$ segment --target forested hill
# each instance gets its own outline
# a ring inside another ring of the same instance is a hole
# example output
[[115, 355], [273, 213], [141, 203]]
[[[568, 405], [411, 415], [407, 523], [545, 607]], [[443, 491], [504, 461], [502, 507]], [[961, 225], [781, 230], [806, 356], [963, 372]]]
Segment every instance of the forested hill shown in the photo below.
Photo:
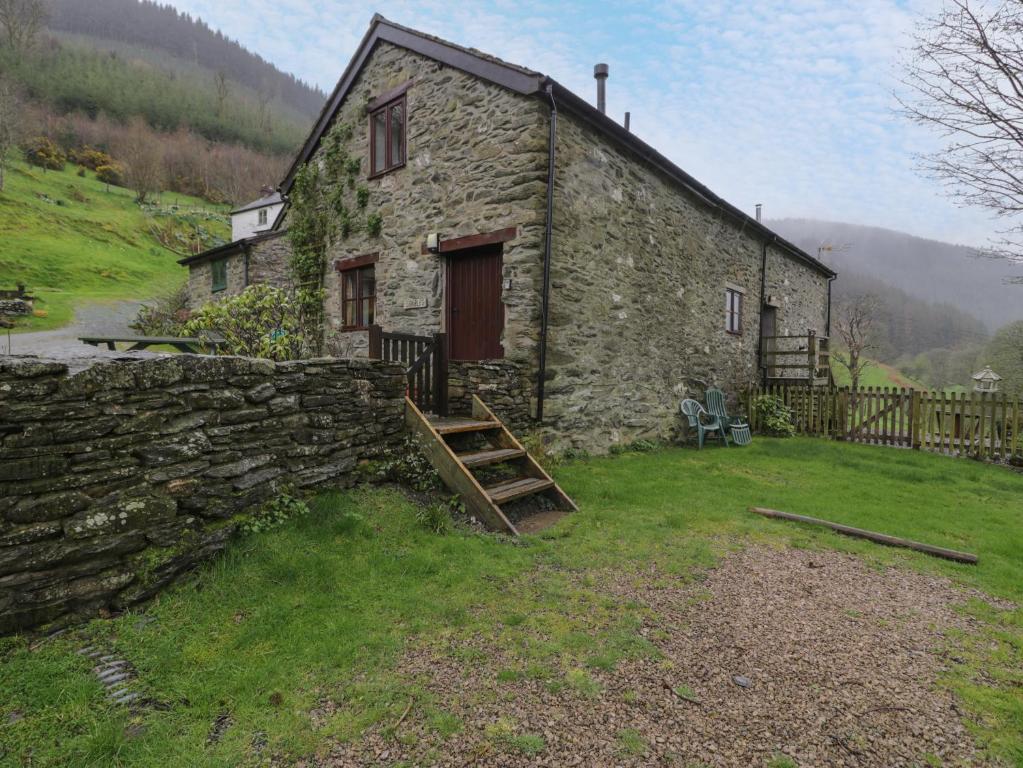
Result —
[[813, 255], [824, 242], [838, 247], [835, 251], [822, 253], [822, 258], [840, 273], [835, 288], [839, 296], [845, 293], [854, 276], [872, 277], [888, 286], [900, 289], [911, 296], [933, 302], [946, 303], [985, 322], [991, 330], [1023, 318], [1023, 284], [1006, 284], [1006, 278], [1023, 278], [1023, 265], [1014, 265], [1006, 261], [976, 257], [973, 248], [925, 239], [888, 229], [806, 219], [782, 219], [768, 222], [771, 228]]
[[179, 12], [173, 7], [146, 0], [48, 0], [47, 6], [50, 16], [48, 25], [51, 30], [141, 46], [147, 49], [163, 51], [177, 58], [215, 72], [222, 72], [230, 79], [253, 90], [277, 98], [306, 117], [315, 117], [325, 101], [325, 94], [282, 71], [256, 54], [249, 51], [218, 30], [213, 30], [201, 20]]

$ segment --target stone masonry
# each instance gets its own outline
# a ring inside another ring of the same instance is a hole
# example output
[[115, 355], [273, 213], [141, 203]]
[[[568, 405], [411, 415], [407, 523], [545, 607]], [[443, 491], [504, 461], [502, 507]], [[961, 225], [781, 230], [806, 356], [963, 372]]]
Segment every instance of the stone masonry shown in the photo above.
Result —
[[212, 288], [212, 259], [193, 263], [189, 266], [188, 287], [189, 307], [194, 310], [210, 302], [241, 293], [247, 285], [263, 283], [283, 288], [290, 287], [291, 283], [289, 266], [291, 249], [286, 233], [262, 239], [245, 246], [245, 250], [223, 257], [227, 262], [227, 284], [225, 289], [214, 292]]
[[0, 363], [0, 633], [93, 615], [104, 609], [119, 609], [148, 598], [193, 565], [223, 549], [245, 513], [288, 486], [296, 491], [352, 484], [357, 465], [400, 443], [403, 433], [404, 378], [397, 367], [384, 362], [323, 359], [284, 363], [241, 358], [181, 355], [155, 358], [98, 359], [73, 372], [63, 363], [32, 358], [4, 358]]
[[[428, 233], [437, 231], [446, 239], [518, 226], [518, 237], [504, 244], [503, 264], [505, 323], [503, 342], [505, 357], [534, 366], [538, 330], [545, 195], [547, 135], [544, 105], [391, 44], [379, 44], [335, 118], [354, 127], [349, 152], [363, 162], [359, 180], [369, 188], [368, 211], [377, 211], [383, 218], [382, 236], [374, 238], [359, 230], [330, 248], [326, 278], [328, 337], [341, 335], [341, 284], [333, 263], [341, 259], [377, 253], [377, 322], [384, 330], [427, 335], [444, 330], [443, 302], [445, 257], [421, 252]], [[366, 102], [412, 79], [407, 92], [407, 165], [368, 181], [369, 159]], [[364, 348], [355, 339], [354, 350]]]
[[[757, 355], [763, 240], [687, 192], [678, 184], [570, 114], [559, 120], [552, 271], [551, 320], [544, 423], [557, 445], [599, 450], [622, 441], [670, 438], [678, 426], [678, 404], [684, 396], [701, 397], [706, 386], [719, 385], [734, 393], [758, 377]], [[806, 333], [809, 327], [825, 332], [826, 279], [816, 268], [773, 246], [768, 247], [768, 291], [779, 303], [778, 332]], [[725, 331], [725, 288], [737, 289], [744, 294], [742, 332], [736, 336]]]

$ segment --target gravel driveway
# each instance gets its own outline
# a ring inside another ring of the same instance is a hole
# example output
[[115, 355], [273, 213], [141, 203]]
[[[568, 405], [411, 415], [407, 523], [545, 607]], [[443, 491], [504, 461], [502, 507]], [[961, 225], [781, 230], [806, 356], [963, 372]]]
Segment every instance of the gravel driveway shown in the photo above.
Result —
[[119, 354], [84, 344], [77, 339], [82, 336], [133, 336], [138, 334], [129, 327], [143, 303], [135, 301], [119, 301], [110, 303], [85, 304], [76, 309], [74, 322], [70, 325], [56, 330], [11, 334], [9, 351], [6, 333], [0, 339], [0, 354], [35, 355], [52, 359], [71, 359], [84, 357], [115, 356]]
[[504, 650], [478, 638], [447, 649], [481, 661], [459, 663], [451, 654], [419, 649], [406, 654], [400, 672], [426, 687], [438, 705], [459, 716], [464, 727], [445, 741], [411, 711], [394, 734], [381, 728], [370, 732], [358, 743], [338, 745], [320, 766], [430, 765], [447, 766], [771, 766], [846, 766], [889, 768], [930, 765], [983, 765], [953, 695], [935, 684], [951, 648], [945, 630], [975, 630], [974, 620], [957, 614], [952, 608], [971, 596], [943, 579], [894, 569], [874, 570], [853, 556], [838, 553], [754, 548], [729, 556], [701, 582], [683, 584], [653, 570], [637, 584], [635, 577], [610, 576], [606, 588], [619, 599], [637, 601], [652, 610], [640, 632], [657, 647], [662, 657], [620, 662], [613, 671], [587, 670], [600, 686], [586, 693], [527, 679], [500, 681], [497, 672], [517, 663]]

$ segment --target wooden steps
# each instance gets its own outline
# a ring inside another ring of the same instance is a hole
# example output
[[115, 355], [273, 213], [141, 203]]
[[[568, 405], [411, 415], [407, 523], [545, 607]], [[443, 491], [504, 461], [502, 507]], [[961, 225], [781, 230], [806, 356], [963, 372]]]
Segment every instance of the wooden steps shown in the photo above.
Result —
[[[419, 437], [424, 452], [449, 488], [459, 494], [468, 512], [493, 529], [518, 535], [519, 531], [501, 507], [540, 493], [551, 502], [554, 509], [532, 515], [523, 521], [525, 531], [532, 533], [557, 520], [567, 512], [578, 510], [575, 504], [529, 454], [505, 426], [479, 398], [474, 396], [471, 417], [437, 417], [424, 415], [411, 400], [406, 397], [406, 423], [410, 430]], [[477, 473], [484, 477], [495, 472], [510, 476], [482, 482]], [[458, 445], [467, 441], [475, 444], [458, 449]]]
[[505, 481], [485, 488], [485, 490], [493, 502], [499, 505], [543, 491], [554, 486], [554, 481], [538, 478], [523, 477]]
[[513, 448], [508, 448], [462, 453], [456, 454], [463, 465], [469, 468], [477, 468], [505, 462], [513, 459], [520, 458], [526, 455], [526, 451]]

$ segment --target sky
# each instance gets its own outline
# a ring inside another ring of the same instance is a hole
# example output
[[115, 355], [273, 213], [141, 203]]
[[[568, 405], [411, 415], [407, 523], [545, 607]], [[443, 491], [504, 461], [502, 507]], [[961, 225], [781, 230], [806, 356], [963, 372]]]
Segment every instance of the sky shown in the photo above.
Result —
[[595, 100], [594, 63], [609, 63], [608, 113], [619, 120], [630, 110], [635, 133], [731, 203], [751, 213], [756, 203], [764, 203], [764, 218], [806, 217], [880, 226], [949, 242], [980, 246], [1000, 228], [982, 211], [960, 208], [942, 194], [939, 184], [916, 173], [914, 154], [938, 147], [936, 136], [899, 116], [896, 99], [901, 60], [916, 21], [940, 8], [940, 0], [665, 0], [661, 2], [538, 2], [534, 0], [424, 0], [420, 2], [385, 0], [372, 4], [341, 0], [170, 0], [173, 5], [201, 18], [281, 68], [330, 92], [376, 12], [394, 21], [543, 72], [591, 101]]

